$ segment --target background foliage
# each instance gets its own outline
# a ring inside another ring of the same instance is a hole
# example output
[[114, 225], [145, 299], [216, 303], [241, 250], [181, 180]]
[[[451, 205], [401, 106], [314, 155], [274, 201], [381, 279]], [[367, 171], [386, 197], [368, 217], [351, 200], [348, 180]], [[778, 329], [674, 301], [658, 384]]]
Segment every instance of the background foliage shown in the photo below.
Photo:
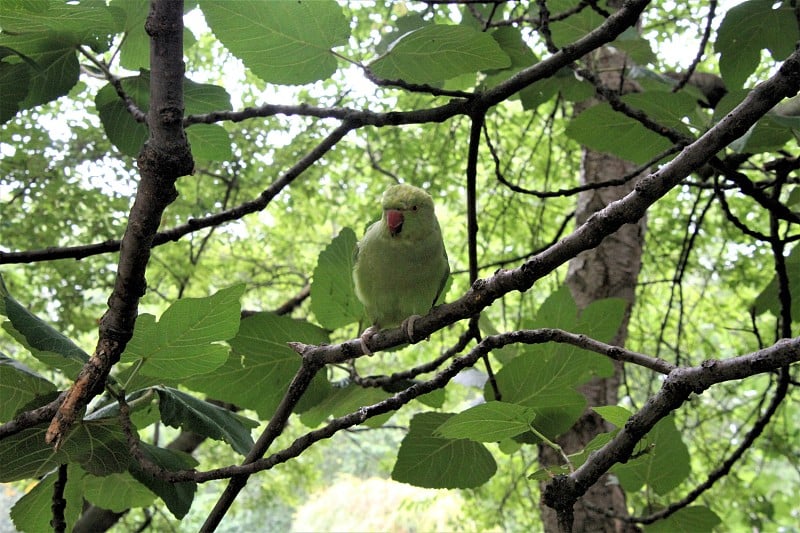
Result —
[[[378, 197], [398, 180], [424, 187], [434, 196], [453, 271], [446, 301], [458, 300], [471, 287], [470, 266], [482, 279], [523, 262], [572, 231], [582, 145], [656, 169], [723, 118], [792, 53], [799, 34], [793, 3], [748, 0], [723, 12], [715, 1], [650, 2], [638, 23], [610, 43], [631, 58], [627, 74], [640, 88], [620, 100], [663, 128], [660, 132], [610, 99], [584, 110], [582, 102], [597, 92], [591, 79], [566, 66], [497, 100], [488, 110], [477, 144], [470, 141], [470, 113], [436, 114], [437, 110], [474, 93], [486, 95], [549, 56], [547, 42], [563, 48], [601, 27], [613, 11], [605, 2], [281, 2], [201, 0], [184, 5], [185, 123], [196, 170], [176, 183], [180, 195], [164, 212], [153, 250], [134, 332], [102, 395], [95, 400], [58, 450], [45, 443], [46, 422], [0, 436], [0, 478], [23, 494], [9, 513], [15, 527], [28, 532], [49, 528], [55, 484], [66, 476], [64, 521], [79, 525], [83, 502], [121, 514], [121, 531], [140, 526], [198, 529], [226, 482], [160, 479], [134, 458], [115, 395], [124, 391], [143, 457], [168, 471], [207, 470], [241, 463], [264, 423], [273, 417], [302, 363], [288, 343], [336, 344], [355, 338], [365, 325], [350, 283], [353, 246], [365, 227], [380, 215]], [[151, 79], [145, 1], [4, 1], [0, 11], [0, 205], [0, 316], [0, 423], [47, 404], [71, 384], [92, 351], [118, 268], [118, 249], [139, 180], [135, 158], [149, 134], [141, 114], [149, 110]], [[458, 342], [471, 331], [463, 321], [438, 324], [429, 341], [325, 367], [312, 381], [271, 450], [290, 450], [297, 439], [350, 416], [369, 415], [255, 474], [222, 525], [288, 528], [296, 511], [295, 528], [375, 528], [335, 514], [331, 487], [346, 487], [351, 499], [380, 490], [378, 478], [453, 492], [414, 491], [385, 510], [388, 518], [398, 507], [411, 516], [427, 516], [420, 528], [539, 530], [539, 482], [568, 469], [540, 470], [535, 446], [567, 431], [587, 406], [576, 386], [613, 372], [610, 359], [571, 343], [511, 343], [490, 351], [499, 402], [482, 363], [426, 390], [406, 405], [385, 403], [409, 394], [476, 345]], [[684, 367], [751, 352], [796, 334], [800, 303], [796, 102], [787, 99], [719, 154], [729, 171], [702, 166], [648, 210], [646, 244], [626, 348]], [[697, 488], [742, 442], [780, 385], [774, 372], [716, 385], [659, 422], [637, 446], [632, 458], [611, 468], [628, 496], [630, 515], [647, 518]], [[722, 479], [667, 519], [646, 525], [647, 531], [796, 530], [800, 470], [797, 365], [788, 370], [788, 391], [761, 435]], [[622, 319], [624, 303], [609, 298], [579, 312], [563, 282], [567, 267], [562, 265], [524, 292], [508, 291], [480, 313], [481, 334], [556, 328], [609, 343]], [[620, 406], [595, 407], [614, 428], [569, 460], [576, 468], [612, 438], [661, 386], [664, 377], [650, 368], [627, 364]], [[469, 261], [466, 185], [469, 148], [477, 148], [478, 227], [474, 266]], [[354, 113], [366, 120], [290, 180], [291, 169]], [[722, 76], [727, 92], [712, 100], [696, 83], [676, 84], [693, 70]], [[174, 443], [190, 434], [206, 441], [189, 449]]]

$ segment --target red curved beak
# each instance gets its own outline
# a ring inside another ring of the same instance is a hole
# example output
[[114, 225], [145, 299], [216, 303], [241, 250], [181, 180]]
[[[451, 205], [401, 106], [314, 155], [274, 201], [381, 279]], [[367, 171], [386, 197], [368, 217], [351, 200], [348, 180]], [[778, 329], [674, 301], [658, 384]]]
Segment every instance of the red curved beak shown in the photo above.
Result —
[[397, 235], [401, 231], [404, 220], [403, 213], [399, 210], [394, 209], [386, 210], [386, 221], [391, 235], [393, 236]]

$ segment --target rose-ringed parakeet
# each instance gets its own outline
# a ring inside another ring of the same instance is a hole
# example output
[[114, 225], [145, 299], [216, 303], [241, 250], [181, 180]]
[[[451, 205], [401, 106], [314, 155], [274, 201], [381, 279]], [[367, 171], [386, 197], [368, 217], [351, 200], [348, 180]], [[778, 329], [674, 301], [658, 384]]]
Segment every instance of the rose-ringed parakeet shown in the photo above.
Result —
[[383, 213], [381, 219], [371, 225], [357, 245], [353, 271], [356, 295], [365, 307], [366, 313], [372, 324], [361, 336], [361, 345], [365, 354], [372, 355], [366, 343], [374, 333], [381, 329], [401, 326], [413, 343], [413, 323], [417, 316], [426, 314], [432, 308], [442, 291], [449, 275], [449, 265], [440, 227], [434, 211], [433, 201], [430, 195], [422, 189], [405, 184], [391, 186], [384, 194], [382, 201]]

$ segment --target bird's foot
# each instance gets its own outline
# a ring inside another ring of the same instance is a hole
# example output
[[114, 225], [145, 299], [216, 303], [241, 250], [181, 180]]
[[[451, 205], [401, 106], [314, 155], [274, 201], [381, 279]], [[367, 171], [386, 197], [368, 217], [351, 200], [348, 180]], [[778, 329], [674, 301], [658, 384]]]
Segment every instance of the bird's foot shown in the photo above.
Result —
[[400, 327], [406, 334], [409, 340], [409, 343], [413, 344], [416, 342], [414, 338], [414, 324], [417, 319], [422, 317], [419, 315], [411, 315], [403, 321]]
[[371, 339], [372, 335], [373, 336], [379, 331], [377, 327], [373, 325], [367, 328], [360, 336], [360, 343], [363, 353], [368, 356], [372, 356], [373, 353], [366, 343]]

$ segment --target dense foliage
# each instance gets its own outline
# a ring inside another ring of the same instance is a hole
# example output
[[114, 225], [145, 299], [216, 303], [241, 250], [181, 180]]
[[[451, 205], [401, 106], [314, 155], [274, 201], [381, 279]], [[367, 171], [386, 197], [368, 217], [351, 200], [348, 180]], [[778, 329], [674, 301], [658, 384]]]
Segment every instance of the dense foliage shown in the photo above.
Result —
[[[541, 491], [555, 480], [573, 497], [608, 470], [626, 491], [630, 520], [652, 531], [797, 530], [800, 477], [798, 382], [800, 295], [798, 108], [794, 95], [800, 87], [798, 8], [791, 1], [747, 0], [722, 12], [716, 1], [626, 1], [618, 11], [604, 1], [394, 2], [199, 0], [182, 5], [184, 29], [163, 18], [175, 1], [4, 0], [0, 8], [0, 305], [0, 480], [24, 492], [10, 512], [15, 527], [25, 531], [151, 526], [195, 530], [207, 518], [206, 527], [287, 529], [297, 508], [296, 526], [315, 529], [382, 528], [405, 506], [416, 528], [539, 530]], [[357, 337], [367, 324], [351, 283], [352, 250], [368, 224], [380, 216], [380, 194], [396, 181], [422, 186], [433, 195], [453, 273], [442, 305], [416, 323], [425, 341], [410, 345], [398, 328], [374, 336], [375, 357], [362, 357]], [[610, 346], [626, 312], [624, 301], [604, 298], [579, 311], [564, 283], [567, 262], [643, 214], [648, 218], [645, 248], [625, 348]], [[579, 385], [614, 374], [613, 360], [626, 361], [620, 405], [592, 406], [612, 427], [559, 467], [539, 468], [537, 445], [552, 447], [588, 407]], [[608, 186], [639, 179], [633, 192], [581, 225], [574, 221], [583, 149], [607, 153], [641, 166], [631, 176], [608, 175]], [[383, 525], [336, 514], [385, 477], [416, 487], [454, 491], [414, 492], [398, 503], [386, 495]], [[167, 135], [175, 150], [162, 148], [163, 102], [182, 94], [184, 128], [195, 166], [191, 173], [179, 169], [181, 135]], [[602, 85], [597, 66], [602, 49], [627, 54], [619, 86]], [[185, 75], [159, 61], [179, 58], [182, 49]], [[347, 487], [351, 500], [336, 504], [334, 487]], [[146, 275], [146, 293], [137, 294], [137, 277]], [[150, 156], [176, 164], [153, 169]], [[620, 95], [623, 78], [637, 89]]]

